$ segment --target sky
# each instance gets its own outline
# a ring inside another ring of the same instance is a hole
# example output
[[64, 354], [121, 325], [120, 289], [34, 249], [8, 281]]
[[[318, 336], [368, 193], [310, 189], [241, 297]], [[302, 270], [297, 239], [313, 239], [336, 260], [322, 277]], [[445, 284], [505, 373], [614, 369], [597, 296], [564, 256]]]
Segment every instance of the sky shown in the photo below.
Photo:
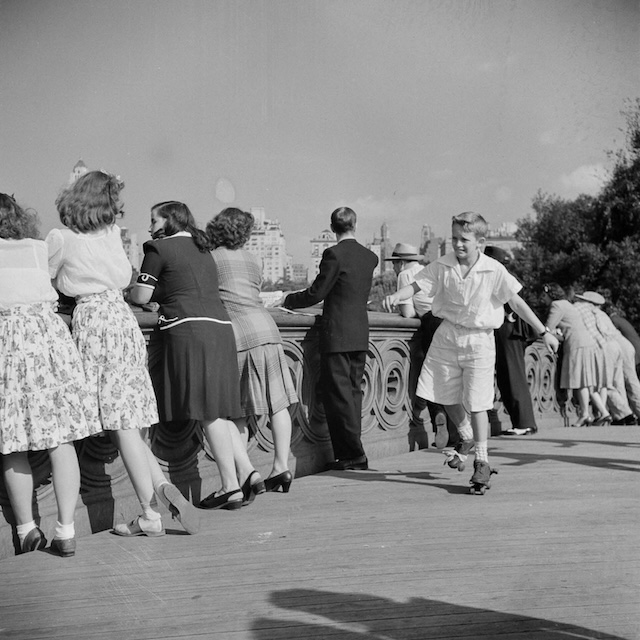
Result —
[[280, 220], [293, 262], [308, 262], [309, 240], [328, 227], [330, 214], [337, 206], [350, 205], [358, 215], [357, 238], [364, 243], [372, 241], [386, 221], [391, 241], [418, 244], [422, 225], [428, 223], [439, 236], [449, 236], [451, 216], [470, 209], [483, 214], [493, 228], [531, 215], [531, 201], [539, 190], [570, 199], [582, 193], [596, 194], [611, 167], [611, 152], [624, 147], [624, 109], [640, 95], [640, 1], [619, 0], [0, 0], [0, 188], [39, 213], [43, 233], [60, 224], [54, 203], [79, 158], [91, 169], [103, 169], [123, 177], [126, 215], [122, 223], [146, 241], [150, 205], [170, 198], [187, 202], [201, 226], [226, 206], [263, 207], [267, 218]]

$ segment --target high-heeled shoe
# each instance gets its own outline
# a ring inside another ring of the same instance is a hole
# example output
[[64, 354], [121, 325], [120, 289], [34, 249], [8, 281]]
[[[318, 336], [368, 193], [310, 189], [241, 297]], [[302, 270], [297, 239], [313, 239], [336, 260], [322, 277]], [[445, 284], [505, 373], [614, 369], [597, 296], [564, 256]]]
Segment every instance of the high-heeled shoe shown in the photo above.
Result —
[[587, 416], [585, 417], [581, 417], [577, 422], [570, 426], [574, 427], [578, 427], [589, 426], [592, 422], [592, 420]]
[[279, 474], [268, 478], [264, 482], [267, 492], [275, 492], [281, 487], [283, 493], [288, 493], [293, 479], [292, 473], [288, 470], [287, 470]]
[[[260, 476], [257, 471], [253, 470], [242, 485], [243, 500], [241, 505], [245, 506], [249, 504], [254, 500], [256, 495], [260, 495], [266, 491], [265, 483]], [[259, 479], [252, 483], [252, 478], [256, 475]]]
[[612, 421], [612, 417], [610, 414], [606, 414], [597, 418], [597, 419], [592, 422], [593, 426], [605, 426], [610, 425]]
[[[206, 497], [199, 503], [199, 507], [203, 509], [219, 509], [234, 510], [242, 508], [242, 493], [240, 489], [216, 496], [216, 492], [215, 492]], [[232, 500], [232, 496], [239, 496]]]

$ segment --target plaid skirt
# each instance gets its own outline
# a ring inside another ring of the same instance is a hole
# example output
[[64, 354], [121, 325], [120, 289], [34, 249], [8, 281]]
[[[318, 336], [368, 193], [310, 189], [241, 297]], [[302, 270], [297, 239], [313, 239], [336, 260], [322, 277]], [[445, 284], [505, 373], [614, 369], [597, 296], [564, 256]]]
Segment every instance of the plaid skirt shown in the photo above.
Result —
[[238, 352], [238, 367], [240, 375], [240, 386], [242, 413], [242, 417], [269, 415], [276, 413], [299, 401], [296, 392], [281, 344], [267, 344]]
[[158, 422], [157, 404], [147, 367], [147, 351], [145, 341], [135, 316], [118, 289], [79, 298], [72, 319], [72, 331], [84, 368], [89, 390], [93, 397], [104, 430], [137, 429], [147, 427]]
[[62, 443], [78, 440], [100, 432], [101, 428], [87, 387], [81, 361], [66, 324], [55, 312], [51, 303], [14, 305], [10, 310], [0, 310], [0, 454], [51, 449]]

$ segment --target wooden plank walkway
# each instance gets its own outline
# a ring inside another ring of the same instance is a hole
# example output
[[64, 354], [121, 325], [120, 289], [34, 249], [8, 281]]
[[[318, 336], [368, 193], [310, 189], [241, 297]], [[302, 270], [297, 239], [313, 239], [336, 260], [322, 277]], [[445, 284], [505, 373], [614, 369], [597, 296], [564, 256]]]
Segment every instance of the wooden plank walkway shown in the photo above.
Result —
[[486, 496], [470, 496], [465, 485], [471, 472], [458, 473], [442, 466], [443, 455], [435, 450], [425, 450], [372, 462], [369, 472], [330, 472], [295, 480], [290, 493], [260, 495], [252, 505], [237, 512], [205, 512], [203, 530], [196, 536], [183, 535], [179, 526], [167, 520], [169, 536], [126, 539], [104, 532], [79, 540], [77, 556], [65, 560], [42, 551], [0, 561], [0, 638], [22, 639], [141, 640], [155, 639], [274, 640], [385, 640], [469, 638], [474, 640], [640, 638], [640, 427], [568, 429], [547, 426], [536, 437], [494, 437], [489, 444], [493, 463], [500, 470]]

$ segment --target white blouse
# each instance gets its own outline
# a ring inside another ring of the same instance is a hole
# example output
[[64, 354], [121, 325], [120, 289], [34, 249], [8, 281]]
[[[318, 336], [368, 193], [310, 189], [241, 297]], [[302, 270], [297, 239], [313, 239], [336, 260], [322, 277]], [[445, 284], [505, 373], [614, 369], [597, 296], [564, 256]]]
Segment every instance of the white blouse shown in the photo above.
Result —
[[86, 233], [77, 233], [67, 228], [51, 230], [46, 239], [49, 251], [49, 272], [58, 290], [68, 296], [74, 297], [98, 293], [112, 289], [123, 289], [131, 283], [132, 267], [127, 258], [121, 240], [121, 232], [117, 224], [101, 231]]
[[19, 240], [0, 239], [0, 309], [8, 309], [17, 304], [29, 304], [39, 302], [57, 302], [58, 296], [51, 284], [47, 264], [47, 247], [44, 241], [27, 238]]

